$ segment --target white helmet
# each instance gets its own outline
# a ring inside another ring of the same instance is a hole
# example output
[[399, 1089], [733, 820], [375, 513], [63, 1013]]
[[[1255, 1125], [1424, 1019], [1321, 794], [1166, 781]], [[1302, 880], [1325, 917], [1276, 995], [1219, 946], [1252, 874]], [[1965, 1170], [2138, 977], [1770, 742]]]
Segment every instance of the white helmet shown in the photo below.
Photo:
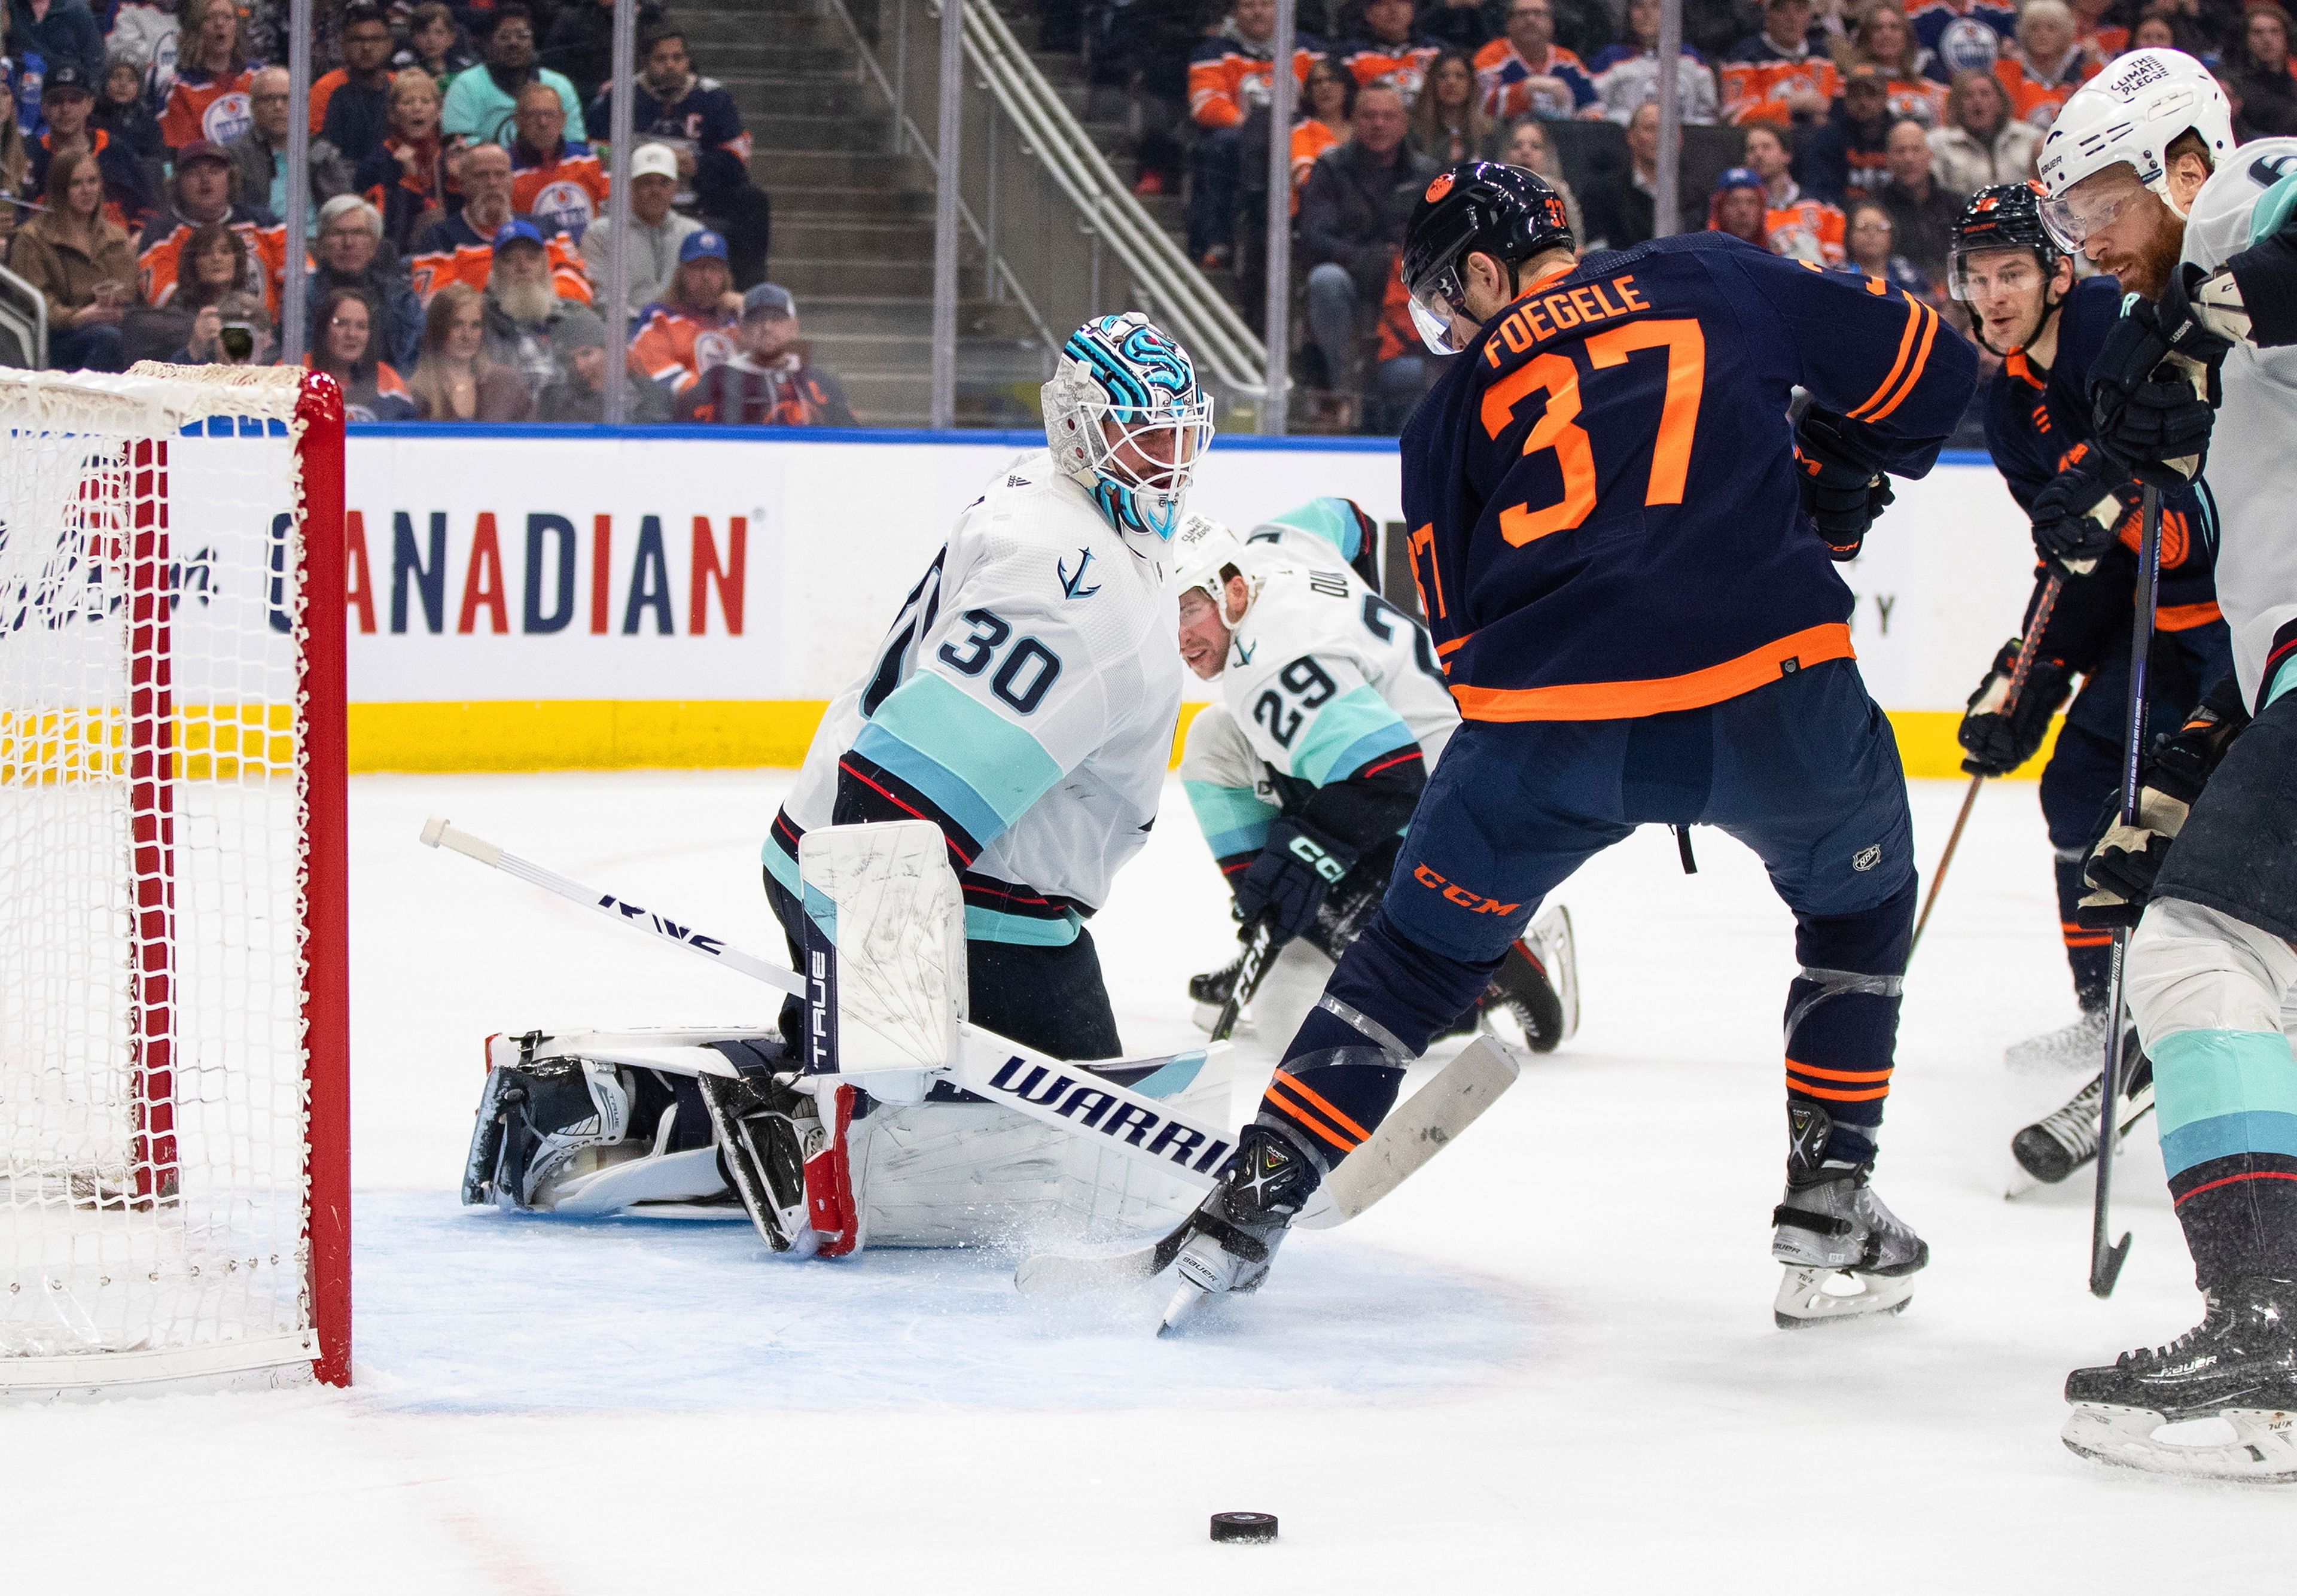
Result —
[[2206, 143], [2213, 167], [2233, 149], [2232, 107], [2210, 70], [2193, 56], [2173, 49], [2153, 48], [2126, 53], [2076, 92], [2060, 111], [2042, 146], [2038, 170], [2046, 191], [2043, 216], [2052, 233], [2069, 251], [2079, 249], [2087, 226], [2066, 199], [2070, 190], [2085, 179], [2120, 162], [2131, 165], [2140, 181], [2182, 218], [2168, 187], [2167, 158], [2169, 145], [2189, 130]]
[[1190, 358], [1180, 346], [1137, 311], [1091, 318], [1066, 341], [1054, 374], [1041, 390], [1048, 443], [1058, 468], [1086, 489], [1112, 527], [1138, 555], [1161, 559], [1180, 524], [1185, 494], [1196, 464], [1213, 437], [1211, 399], [1198, 384]]
[[1243, 574], [1243, 547], [1231, 530], [1223, 523], [1198, 514], [1189, 514], [1172, 540], [1171, 555], [1175, 598], [1182, 598], [1190, 591], [1200, 591], [1225, 613], [1224, 591], [1228, 573]]

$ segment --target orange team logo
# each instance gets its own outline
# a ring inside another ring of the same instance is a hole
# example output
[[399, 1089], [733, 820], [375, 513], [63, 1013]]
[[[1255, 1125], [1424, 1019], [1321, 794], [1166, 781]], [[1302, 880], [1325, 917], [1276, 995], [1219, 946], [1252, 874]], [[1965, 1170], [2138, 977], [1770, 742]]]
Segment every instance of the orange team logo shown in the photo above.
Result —
[[1432, 180], [1425, 193], [1425, 200], [1430, 203], [1439, 201], [1451, 192], [1454, 185], [1453, 176], [1449, 171], [1439, 174]]
[[1992, 193], [1980, 197], [1972, 207], [1973, 213], [1981, 213], [1989, 212], [1997, 207], [1999, 197]]

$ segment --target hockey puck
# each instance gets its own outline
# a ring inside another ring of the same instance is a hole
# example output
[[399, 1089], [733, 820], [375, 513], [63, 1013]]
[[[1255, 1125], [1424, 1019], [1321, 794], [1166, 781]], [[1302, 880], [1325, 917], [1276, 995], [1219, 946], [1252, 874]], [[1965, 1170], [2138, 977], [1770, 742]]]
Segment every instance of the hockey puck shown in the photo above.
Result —
[[1266, 1543], [1274, 1542], [1278, 1535], [1278, 1518], [1272, 1514], [1249, 1511], [1231, 1511], [1213, 1514], [1210, 1520], [1210, 1539], [1217, 1543]]

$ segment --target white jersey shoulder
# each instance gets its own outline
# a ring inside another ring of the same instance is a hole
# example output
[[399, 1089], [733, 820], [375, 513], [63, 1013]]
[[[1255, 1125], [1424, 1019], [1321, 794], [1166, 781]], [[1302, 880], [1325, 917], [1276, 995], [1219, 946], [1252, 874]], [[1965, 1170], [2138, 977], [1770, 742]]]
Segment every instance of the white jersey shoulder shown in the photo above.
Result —
[[980, 844], [973, 872], [1091, 908], [1104, 902], [1113, 873], [1143, 844], [1160, 795], [1180, 703], [1181, 671], [1161, 569], [1132, 555], [1079, 489], [1041, 450], [1002, 469], [959, 516], [952, 534], [895, 617], [877, 661], [828, 710], [785, 809], [805, 829], [830, 823], [842, 758], [853, 753], [919, 792]]
[[[2219, 526], [2214, 588], [2231, 633], [2236, 673], [2245, 701], [2254, 707], [2263, 687], [2262, 672], [2276, 634], [2297, 618], [2297, 540], [2287, 532], [2287, 506], [2297, 500], [2297, 453], [2288, 447], [2297, 433], [2297, 348], [2262, 350], [2241, 341], [2227, 355], [2220, 374], [2224, 397], [2216, 419], [2202, 480]], [[2259, 232], [2275, 230], [2297, 202], [2297, 138], [2274, 138], [2237, 146], [2205, 184], [2191, 208], [2184, 246], [2184, 259], [2211, 272], [2253, 243]]]
[[1261, 758], [1287, 776], [1320, 786], [1344, 779], [1382, 756], [1416, 743], [1431, 769], [1460, 721], [1427, 634], [1408, 615], [1374, 595], [1325, 543], [1320, 558], [1279, 543], [1252, 542], [1243, 547], [1242, 567], [1256, 589], [1253, 603], [1234, 632], [1221, 682], [1223, 703]]

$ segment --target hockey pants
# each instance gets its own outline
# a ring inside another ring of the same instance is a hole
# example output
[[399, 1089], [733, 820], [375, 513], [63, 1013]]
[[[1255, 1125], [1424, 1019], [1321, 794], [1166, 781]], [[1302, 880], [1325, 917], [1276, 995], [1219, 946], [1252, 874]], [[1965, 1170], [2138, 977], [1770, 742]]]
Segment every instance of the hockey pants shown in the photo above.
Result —
[[1598, 721], [1466, 722], [1447, 747], [1420, 803], [1379, 914], [1339, 964], [1321, 1004], [1287, 1049], [1288, 1062], [1333, 1049], [1385, 1048], [1390, 1067], [1327, 1073], [1337, 1109], [1358, 1132], [1370, 1130], [1392, 1107], [1404, 1062], [1478, 991], [1551, 891], [1587, 859], [1650, 823], [1714, 826], [1754, 849], [1796, 919], [1799, 972], [1787, 994], [1787, 1099], [1824, 1108], [1837, 1124], [1827, 1156], [1859, 1162], [1872, 1156], [1889, 1086], [1899, 997], [1915, 898], [1910, 817], [1895, 737], [1850, 661], [1824, 662], [1712, 706], [1637, 719]]

